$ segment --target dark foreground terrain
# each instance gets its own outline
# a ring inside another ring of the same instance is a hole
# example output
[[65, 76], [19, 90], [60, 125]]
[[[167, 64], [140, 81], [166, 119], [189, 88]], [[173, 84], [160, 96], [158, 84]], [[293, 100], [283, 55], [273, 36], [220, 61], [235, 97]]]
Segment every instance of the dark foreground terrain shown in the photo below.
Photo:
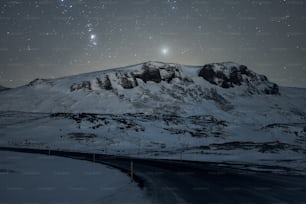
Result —
[[130, 173], [131, 165], [131, 161], [133, 161], [134, 176], [133, 179], [147, 192], [153, 203], [306, 203], [306, 177], [302, 176], [288, 175], [284, 175], [266, 172], [248, 171], [230, 167], [224, 167], [219, 164], [199, 162], [187, 162], [179, 161], [139, 159], [126, 157], [121, 157], [98, 154], [56, 151], [13, 148], [0, 148], [0, 150], [5, 150], [46, 154], [49, 154], [77, 159], [89, 160], [94, 162], [106, 164], [118, 168], [126, 173]]

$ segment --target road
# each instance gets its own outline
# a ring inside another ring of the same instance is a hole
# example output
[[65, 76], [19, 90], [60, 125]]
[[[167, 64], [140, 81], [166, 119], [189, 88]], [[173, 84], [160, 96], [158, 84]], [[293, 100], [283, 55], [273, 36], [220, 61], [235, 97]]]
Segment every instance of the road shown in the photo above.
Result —
[[306, 203], [306, 177], [302, 176], [287, 175], [241, 170], [235, 168], [225, 167], [221, 167], [216, 164], [200, 162], [187, 162], [163, 160], [153, 160], [95, 154], [86, 153], [55, 151], [26, 149], [16, 148], [6, 148], [0, 147], [0, 150], [5, 150], [35, 153], [49, 154], [77, 159], [89, 160], [108, 165], [118, 168], [127, 173], [130, 172], [131, 161], [133, 161], [134, 173], [134, 179], [147, 193], [154, 203]]

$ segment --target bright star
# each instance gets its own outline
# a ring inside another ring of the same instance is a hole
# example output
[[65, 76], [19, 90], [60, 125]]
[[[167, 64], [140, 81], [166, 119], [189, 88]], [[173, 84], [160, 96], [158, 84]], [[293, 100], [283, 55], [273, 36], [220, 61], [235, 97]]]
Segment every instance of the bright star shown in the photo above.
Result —
[[163, 55], [167, 55], [169, 53], [169, 49], [167, 48], [162, 48], [161, 52]]
[[91, 40], [93, 40], [97, 37], [96, 36], [95, 34], [91, 34], [90, 37]]
[[97, 46], [98, 42], [97, 44], [97, 38], [96, 34], [90, 34], [89, 39], [90, 39], [89, 42], [88, 46], [92, 48], [95, 48], [93, 47]]

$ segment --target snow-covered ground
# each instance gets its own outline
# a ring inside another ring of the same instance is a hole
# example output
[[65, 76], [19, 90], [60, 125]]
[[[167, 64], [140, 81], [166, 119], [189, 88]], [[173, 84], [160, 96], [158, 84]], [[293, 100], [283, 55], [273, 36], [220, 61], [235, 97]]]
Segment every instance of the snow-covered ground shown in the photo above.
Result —
[[20, 153], [1, 151], [0, 164], [0, 203], [121, 203], [150, 203], [146, 197], [144, 191], [138, 188], [137, 184], [130, 182], [130, 178], [118, 170], [103, 165], [90, 162], [52, 156], [24, 153]]
[[306, 114], [305, 110], [306, 100], [306, 89], [279, 87], [268, 80], [265, 76], [257, 74], [243, 66], [235, 63], [218, 63], [201, 66], [190, 66], [157, 62], [149, 62], [132, 66], [56, 79], [36, 80], [25, 86], [0, 92], [0, 146], [7, 146], [57, 149], [147, 157], [208, 161], [277, 166], [297, 170], [299, 174], [306, 172]]

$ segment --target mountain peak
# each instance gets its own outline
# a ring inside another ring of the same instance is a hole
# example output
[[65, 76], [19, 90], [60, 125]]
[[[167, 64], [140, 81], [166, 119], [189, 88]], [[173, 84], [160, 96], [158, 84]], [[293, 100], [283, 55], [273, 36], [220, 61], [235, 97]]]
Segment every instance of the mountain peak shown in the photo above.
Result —
[[[149, 82], [174, 84], [178, 84], [188, 86], [196, 81], [199, 82], [196, 78], [205, 79], [202, 83], [204, 85], [206, 81], [210, 83], [213, 88], [215, 86], [224, 89], [228, 89], [243, 86], [245, 91], [251, 94], [268, 94], [275, 95], [279, 94], [279, 89], [277, 84], [270, 82], [266, 76], [258, 74], [250, 70], [247, 66], [232, 62], [209, 63], [203, 66], [188, 66], [180, 64], [155, 61], [148, 61], [143, 63], [120, 68], [111, 69], [68, 77], [64, 79], [69, 82], [70, 92], [81, 90], [117, 90], [132, 89], [142, 84], [146, 84]], [[36, 79], [28, 84], [28, 86], [38, 86], [42, 84], [56, 84], [56, 80], [40, 79]]]
[[251, 93], [262, 93], [276, 95], [274, 94], [279, 94], [279, 90], [278, 85], [269, 81], [265, 75], [258, 74], [250, 70], [249, 70], [247, 66], [238, 64], [233, 62], [225, 62], [221, 63], [213, 63], [204, 65], [199, 74], [199, 75], [212, 84], [216, 85], [223, 88], [232, 88], [238, 86], [244, 85], [248, 87], [248, 91]]
[[175, 63], [171, 63], [159, 61], [146, 61], [148, 62], [144, 62], [143, 65], [153, 67], [166, 67], [173, 66], [177, 66], [180, 64]]

